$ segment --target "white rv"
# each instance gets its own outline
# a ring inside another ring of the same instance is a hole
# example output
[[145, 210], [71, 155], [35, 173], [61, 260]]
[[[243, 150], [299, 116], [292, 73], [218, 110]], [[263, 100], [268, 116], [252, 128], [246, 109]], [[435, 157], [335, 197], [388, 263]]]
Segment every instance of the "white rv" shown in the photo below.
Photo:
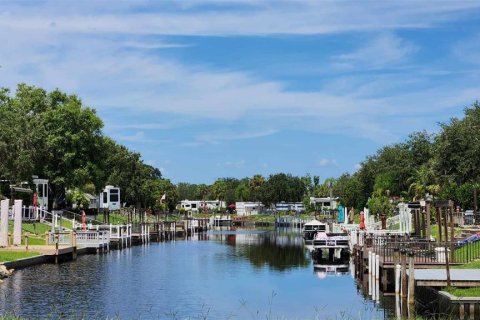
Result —
[[120, 188], [109, 185], [108, 186], [107, 185], [101, 194], [100, 193], [98, 204], [99, 202], [99, 209], [118, 210], [121, 208], [120, 195]]

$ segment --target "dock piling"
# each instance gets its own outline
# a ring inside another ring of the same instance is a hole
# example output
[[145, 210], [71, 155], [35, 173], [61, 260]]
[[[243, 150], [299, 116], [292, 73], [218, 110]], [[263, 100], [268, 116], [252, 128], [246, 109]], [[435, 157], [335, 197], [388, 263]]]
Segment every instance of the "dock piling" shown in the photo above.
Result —
[[409, 261], [409, 267], [408, 288], [408, 303], [410, 304], [414, 304], [415, 302], [415, 289], [414, 260], [414, 253], [415, 252], [411, 251], [408, 253]]

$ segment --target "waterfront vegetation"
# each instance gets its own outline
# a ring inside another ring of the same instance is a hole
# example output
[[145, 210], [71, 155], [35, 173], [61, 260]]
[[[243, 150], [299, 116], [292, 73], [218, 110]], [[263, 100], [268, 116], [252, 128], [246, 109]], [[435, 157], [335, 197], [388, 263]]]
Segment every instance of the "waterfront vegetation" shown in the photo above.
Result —
[[[412, 133], [404, 142], [386, 146], [364, 160], [354, 174], [346, 173], [337, 178], [323, 177], [323, 181], [316, 175], [295, 176], [279, 172], [266, 177], [258, 174], [240, 179], [227, 177], [218, 179], [210, 185], [204, 184], [179, 183], [175, 185], [163, 177], [160, 170], [144, 163], [140, 154], [131, 151], [103, 134], [103, 122], [92, 108], [85, 106], [79, 97], [56, 90], [50, 92], [38, 87], [20, 84], [13, 95], [7, 88], [0, 89], [0, 152], [5, 158], [0, 163], [1, 180], [9, 182], [0, 184], [0, 194], [10, 197], [8, 185], [31, 180], [32, 175], [50, 179], [51, 199], [57, 199], [56, 206], [88, 205], [84, 193], [98, 194], [107, 183], [120, 187], [122, 191], [122, 202], [131, 207], [139, 207], [155, 212], [174, 211], [179, 199], [223, 200], [227, 205], [239, 201], [260, 201], [267, 206], [281, 201], [294, 202], [303, 201], [310, 213], [317, 209], [310, 206], [309, 197], [324, 197], [331, 194], [339, 197], [342, 205], [360, 210], [368, 205], [371, 212], [376, 215], [381, 213], [392, 214], [391, 199], [408, 201], [421, 199], [428, 193], [436, 199], [450, 199], [463, 208], [473, 208], [473, 194], [480, 180], [480, 159], [477, 155], [478, 144], [471, 142], [480, 140], [480, 131], [473, 129], [480, 125], [480, 104], [476, 102], [465, 110], [463, 119], [453, 118], [447, 123], [441, 123], [438, 134], [430, 134], [424, 131]], [[125, 223], [125, 218], [111, 215], [110, 222]], [[25, 196], [25, 204], [32, 200], [30, 196]], [[272, 218], [260, 217], [266, 221]], [[169, 216], [173, 221], [176, 216]]]
[[27, 251], [18, 251], [0, 250], [0, 262], [6, 262], [13, 261], [21, 259], [33, 257], [41, 255], [40, 253], [31, 251], [25, 252]]

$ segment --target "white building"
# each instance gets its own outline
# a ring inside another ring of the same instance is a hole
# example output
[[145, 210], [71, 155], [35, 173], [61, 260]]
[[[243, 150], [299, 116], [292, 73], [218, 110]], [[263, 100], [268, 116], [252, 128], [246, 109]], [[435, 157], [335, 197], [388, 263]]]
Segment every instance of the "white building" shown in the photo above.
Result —
[[298, 213], [305, 212], [305, 207], [303, 203], [301, 202], [281, 202], [275, 204], [275, 211], [280, 212], [282, 212], [293, 211]]
[[225, 203], [224, 201], [216, 200], [189, 200], [185, 199], [187, 200], [183, 200], [177, 205], [177, 209], [183, 209], [186, 211], [198, 212], [200, 208], [205, 208], [208, 210], [206, 211], [214, 210], [222, 208], [226, 209]]
[[118, 210], [121, 208], [120, 195], [120, 188], [109, 185], [107, 185], [103, 191], [99, 196], [98, 202], [99, 204], [99, 208], [102, 209], [114, 210]]
[[313, 205], [320, 210], [335, 210], [337, 207], [339, 198], [337, 197], [333, 198], [329, 197], [322, 198], [310, 197], [310, 204]]
[[264, 213], [265, 209], [265, 206], [260, 202], [236, 202], [236, 213], [239, 215], [245, 216], [250, 215], [255, 215], [260, 213]]

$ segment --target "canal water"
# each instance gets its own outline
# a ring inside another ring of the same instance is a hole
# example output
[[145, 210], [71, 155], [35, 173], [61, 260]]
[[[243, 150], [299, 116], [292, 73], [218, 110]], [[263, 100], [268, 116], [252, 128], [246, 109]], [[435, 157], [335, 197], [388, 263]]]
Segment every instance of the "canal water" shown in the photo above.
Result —
[[0, 313], [13, 314], [30, 318], [151, 319], [383, 319], [392, 317], [391, 310], [383, 299], [378, 304], [366, 298], [351, 275], [351, 266], [333, 267], [314, 265], [308, 250], [304, 247], [300, 232], [289, 230], [213, 230], [192, 239], [150, 244], [102, 254], [82, 255], [75, 261], [56, 265], [52, 264], [40, 265], [17, 271], [0, 286]]

